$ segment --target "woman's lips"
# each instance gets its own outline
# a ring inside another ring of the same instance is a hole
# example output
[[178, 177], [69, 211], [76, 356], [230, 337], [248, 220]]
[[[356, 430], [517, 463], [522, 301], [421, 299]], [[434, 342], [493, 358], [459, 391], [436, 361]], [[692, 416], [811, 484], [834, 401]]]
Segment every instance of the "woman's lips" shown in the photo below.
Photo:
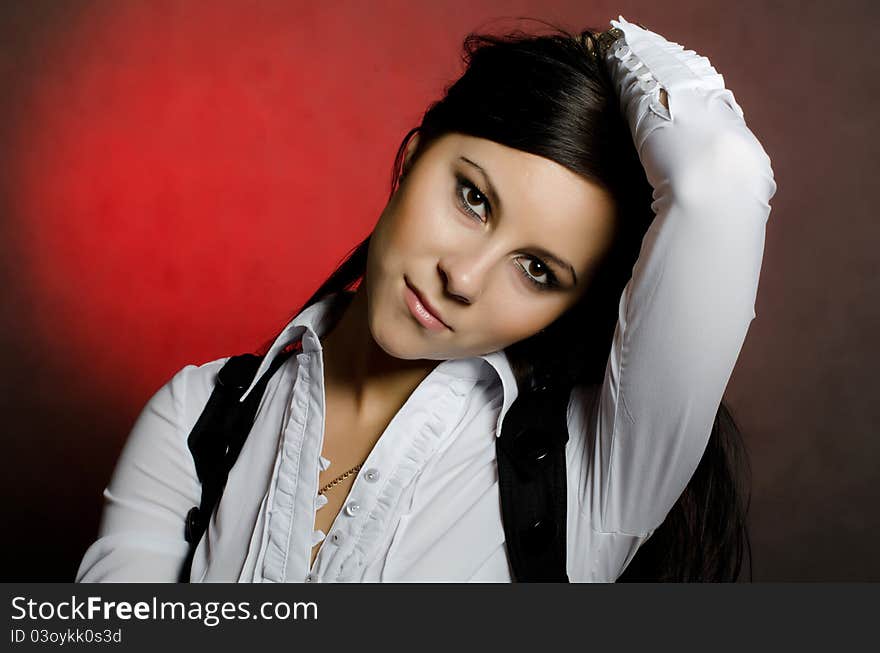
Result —
[[404, 294], [405, 302], [413, 316], [421, 325], [430, 330], [440, 331], [445, 330], [450, 328], [434, 313], [426, 307], [426, 303], [422, 300], [418, 291], [409, 284], [407, 279]]

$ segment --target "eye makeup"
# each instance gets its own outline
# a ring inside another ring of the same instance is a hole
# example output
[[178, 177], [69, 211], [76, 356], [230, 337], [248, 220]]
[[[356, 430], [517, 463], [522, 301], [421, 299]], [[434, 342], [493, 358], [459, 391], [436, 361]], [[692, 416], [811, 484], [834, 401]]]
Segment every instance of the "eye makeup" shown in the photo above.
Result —
[[[455, 191], [459, 206], [468, 214], [481, 222], [485, 222], [488, 216], [492, 215], [492, 208], [487, 195], [483, 190], [461, 173], [455, 172], [456, 184]], [[480, 202], [486, 206], [486, 216], [485, 218], [472, 209], [470, 204], [463, 193], [464, 190], [475, 191], [480, 197]]]
[[[560, 285], [557, 278], [546, 264], [539, 259], [531, 256], [525, 256], [521, 257], [517, 257], [517, 265], [528, 282], [541, 291], [548, 291], [560, 287]], [[544, 271], [536, 276], [546, 276], [548, 281], [538, 281], [535, 276], [527, 268], [528, 262], [525, 266], [519, 262], [519, 258], [526, 258], [530, 263], [539, 265]]]

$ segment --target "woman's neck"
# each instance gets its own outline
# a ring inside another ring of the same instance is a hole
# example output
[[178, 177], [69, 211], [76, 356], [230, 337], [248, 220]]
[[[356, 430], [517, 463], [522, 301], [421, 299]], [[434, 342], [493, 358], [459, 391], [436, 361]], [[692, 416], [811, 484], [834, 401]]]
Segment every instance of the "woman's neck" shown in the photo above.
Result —
[[396, 358], [386, 353], [374, 340], [368, 325], [366, 292], [363, 282], [335, 325], [322, 340], [325, 376], [325, 387], [337, 397], [344, 397], [357, 417], [365, 420], [384, 419], [389, 412], [393, 415], [421, 382], [440, 362], [435, 360], [408, 360]]

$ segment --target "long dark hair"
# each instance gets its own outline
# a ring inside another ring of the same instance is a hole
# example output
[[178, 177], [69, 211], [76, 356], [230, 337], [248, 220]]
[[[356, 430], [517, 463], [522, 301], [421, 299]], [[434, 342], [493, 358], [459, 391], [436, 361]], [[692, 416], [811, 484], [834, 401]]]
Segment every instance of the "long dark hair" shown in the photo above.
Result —
[[[617, 319], [618, 303], [636, 261], [644, 234], [653, 220], [651, 190], [604, 63], [593, 56], [596, 31], [588, 29], [576, 35], [551, 24], [555, 31], [538, 36], [515, 30], [502, 36], [471, 33], [464, 40], [463, 59], [467, 69], [426, 112], [420, 123], [406, 134], [398, 149], [393, 166], [390, 197], [394, 196], [402, 176], [435, 139], [452, 132], [486, 139], [555, 161], [609, 191], [616, 203], [616, 232], [604, 260], [600, 262], [583, 299], [540, 333], [505, 348], [522, 392], [550, 383], [571, 388], [574, 384], [599, 385], [603, 379]], [[720, 404], [703, 457], [689, 483], [660, 526], [640, 548], [618, 581], [736, 581], [747, 549], [751, 580], [751, 557], [746, 522], [748, 506], [748, 462], [742, 437], [726, 405]], [[298, 312], [331, 294], [356, 288], [365, 273], [370, 236], [355, 247]], [[407, 145], [416, 133], [420, 135], [411, 157], [405, 158]]]

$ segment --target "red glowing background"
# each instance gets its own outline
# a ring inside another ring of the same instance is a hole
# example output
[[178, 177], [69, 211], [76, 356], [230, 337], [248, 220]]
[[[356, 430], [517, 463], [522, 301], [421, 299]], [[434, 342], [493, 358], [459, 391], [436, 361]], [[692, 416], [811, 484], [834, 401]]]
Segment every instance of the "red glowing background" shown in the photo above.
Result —
[[[426, 102], [455, 71], [457, 39], [440, 31], [426, 41], [423, 34], [374, 20], [366, 3], [353, 3], [342, 13], [303, 3], [264, 3], [260, 12], [239, 3], [169, 3], [71, 4], [64, 28], [55, 30], [27, 100], [26, 128], [16, 132], [12, 147], [18, 154], [12, 197], [15, 214], [33, 216], [17, 234], [21, 281], [36, 290], [33, 323], [46, 347], [75, 367], [87, 366], [99, 390], [130, 406], [184, 364], [252, 349], [284, 322], [346, 251], [369, 232], [387, 196], [394, 150]], [[403, 24], [432, 19], [429, 4], [410, 17], [401, 2], [394, 13]]]

